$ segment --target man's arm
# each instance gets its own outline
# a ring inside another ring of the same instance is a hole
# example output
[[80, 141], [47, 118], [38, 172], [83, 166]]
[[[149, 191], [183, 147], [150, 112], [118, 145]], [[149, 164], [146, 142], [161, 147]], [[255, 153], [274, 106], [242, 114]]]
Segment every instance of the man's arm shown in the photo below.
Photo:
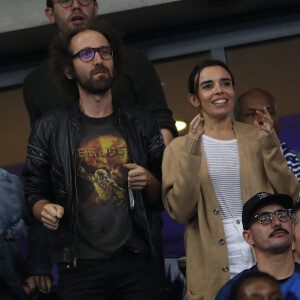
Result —
[[174, 135], [172, 133], [169, 129], [166, 129], [162, 128], [161, 130], [164, 140], [166, 146], [174, 139]]
[[[172, 115], [172, 111], [168, 107], [167, 103], [161, 83], [161, 82], [153, 65], [145, 55], [140, 51], [132, 49], [124, 48], [123, 57], [124, 64], [122, 70], [122, 77], [117, 79], [112, 89], [114, 97], [115, 94], [117, 98], [124, 99], [124, 90], [128, 92], [125, 92], [125, 101], [141, 106], [152, 112], [158, 120], [161, 129], [166, 143], [167, 145], [174, 137], [179, 136], [175, 125], [175, 121]], [[132, 99], [128, 99], [130, 94]], [[132, 91], [129, 93], [128, 89]]]
[[30, 294], [37, 290], [43, 290], [46, 292], [50, 292], [53, 283], [51, 275], [52, 264], [51, 259], [50, 252], [49, 248], [48, 231], [44, 226], [36, 221], [32, 223], [27, 225], [27, 231], [28, 233], [27, 238], [29, 250], [29, 254], [27, 258], [27, 270], [26, 277], [24, 282], [23, 289], [25, 293]]
[[147, 132], [145, 139], [147, 141], [145, 150], [147, 154], [146, 174], [147, 180], [147, 184], [145, 185], [144, 192], [145, 196], [147, 197], [148, 203], [153, 205], [152, 207], [156, 210], [162, 211], [164, 208], [162, 200], [162, 190], [161, 186], [162, 176], [162, 164], [163, 154], [165, 149], [165, 145], [161, 131], [159, 127], [158, 120], [154, 118], [149, 113], [148, 117], [144, 116], [145, 124], [148, 124], [144, 130], [144, 132]]
[[27, 263], [26, 279], [23, 287], [25, 293], [29, 294], [33, 292], [37, 289], [43, 289], [46, 291], [50, 291], [52, 285], [51, 270], [52, 266], [51, 259], [49, 251], [48, 238], [48, 234], [46, 229], [40, 224], [36, 222], [25, 204], [24, 193], [23, 188], [19, 180], [15, 177], [11, 175], [11, 178], [14, 183], [14, 192], [19, 199], [22, 204], [22, 217], [24, 221], [27, 226], [27, 243], [29, 251], [26, 259]]
[[36, 96], [38, 93], [36, 92], [40, 89], [40, 85], [37, 85], [37, 79], [39, 83], [40, 81], [41, 80], [36, 77], [37, 73], [36, 75], [38, 69], [37, 69], [32, 72], [26, 76], [23, 85], [23, 97], [25, 105], [29, 115], [31, 127], [40, 116], [42, 114], [40, 113], [36, 103], [35, 102]]
[[25, 196], [26, 202], [30, 212], [32, 213], [35, 203], [42, 199], [46, 199], [49, 203], [53, 197], [52, 186], [51, 163], [50, 152], [49, 154], [50, 147], [48, 143], [53, 129], [51, 121], [39, 121], [34, 124], [31, 132], [27, 148], [27, 162], [26, 166], [23, 171], [23, 175], [25, 182]]

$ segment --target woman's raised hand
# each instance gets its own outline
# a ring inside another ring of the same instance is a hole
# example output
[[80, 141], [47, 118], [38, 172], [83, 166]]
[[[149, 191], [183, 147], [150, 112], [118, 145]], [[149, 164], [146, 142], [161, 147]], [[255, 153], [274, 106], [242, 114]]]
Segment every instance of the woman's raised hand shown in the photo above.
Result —
[[204, 128], [202, 131], [199, 131], [199, 125], [204, 122], [204, 120], [199, 113], [196, 117], [195, 116], [191, 122], [190, 122], [188, 135], [193, 138], [198, 139], [200, 139], [204, 132]]
[[266, 107], [264, 107], [263, 110], [263, 112], [257, 111], [255, 112], [262, 117], [259, 123], [256, 119], [254, 122], [254, 126], [255, 125], [259, 132], [259, 136], [261, 136], [265, 134], [270, 134], [274, 127], [274, 124], [272, 119]]

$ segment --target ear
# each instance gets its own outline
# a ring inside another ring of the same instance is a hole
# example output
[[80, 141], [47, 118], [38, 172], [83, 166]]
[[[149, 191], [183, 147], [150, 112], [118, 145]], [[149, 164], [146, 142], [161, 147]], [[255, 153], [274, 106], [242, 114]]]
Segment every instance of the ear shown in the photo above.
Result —
[[56, 22], [55, 19], [54, 12], [53, 8], [49, 7], [48, 6], [45, 10], [45, 14], [49, 21], [53, 24], [57, 23]]
[[244, 230], [243, 233], [243, 237], [246, 242], [250, 245], [253, 246], [255, 245], [254, 241], [252, 237], [251, 231], [249, 230]]
[[71, 80], [75, 79], [74, 78], [73, 70], [71, 66], [66, 66], [64, 69], [64, 73], [67, 78]]
[[197, 96], [191, 93], [188, 93], [188, 99], [191, 104], [196, 108], [202, 107], [201, 106], [201, 105], [200, 101]]
[[97, 1], [95, 1], [94, 4], [94, 12], [96, 18], [97, 16], [97, 15], [99, 7]]
[[295, 240], [293, 240], [292, 245], [292, 251], [295, 252]]
[[295, 227], [296, 223], [295, 225], [294, 221], [290, 220], [291, 224], [291, 232], [293, 236], [293, 240], [295, 240]]

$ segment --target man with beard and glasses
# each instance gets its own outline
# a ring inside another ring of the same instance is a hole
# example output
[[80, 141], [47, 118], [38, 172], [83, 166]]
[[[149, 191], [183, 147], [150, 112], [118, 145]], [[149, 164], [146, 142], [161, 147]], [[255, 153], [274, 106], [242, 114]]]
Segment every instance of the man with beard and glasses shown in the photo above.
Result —
[[282, 194], [270, 194], [262, 191], [254, 196], [244, 204], [242, 214], [243, 230], [243, 236], [247, 243], [252, 246], [256, 257], [257, 264], [252, 267], [241, 272], [225, 284], [219, 292], [215, 299], [218, 300], [225, 300], [229, 297], [231, 286], [242, 276], [248, 273], [255, 272], [262, 272], [267, 273], [274, 277], [279, 283], [282, 293], [284, 299], [296, 300], [300, 300], [300, 265], [294, 261], [292, 247], [294, 228], [292, 214], [293, 201], [290, 196]]
[[51, 57], [54, 71], [62, 85], [75, 101], [42, 116], [34, 125], [29, 140], [27, 155], [27, 166], [24, 173], [26, 199], [35, 217], [50, 230], [52, 258], [58, 265], [59, 278], [58, 283], [61, 299], [113, 299], [148, 300], [159, 299], [160, 295], [153, 277], [160, 277], [158, 273], [152, 274], [153, 258], [157, 256], [157, 246], [161, 235], [160, 212], [163, 208], [161, 197], [161, 167], [164, 143], [158, 123], [152, 114], [141, 108], [122, 103], [123, 99], [112, 96], [111, 88], [120, 66], [120, 40], [114, 32], [105, 28], [90, 27], [68, 37], [58, 36], [54, 39], [51, 49]]
[[[167, 104], [161, 84], [160, 80], [152, 64], [144, 54], [140, 51], [124, 47], [123, 48], [124, 63], [122, 68], [122, 72], [115, 81], [112, 87], [112, 95], [118, 97], [122, 97], [122, 101], [131, 104], [140, 105], [153, 113], [158, 120], [166, 145], [178, 135], [172, 113]], [[50, 71], [50, 65], [49, 60], [46, 60], [25, 78], [23, 86], [23, 96], [25, 104], [29, 114], [31, 125], [44, 113], [74, 100], [55, 82], [55, 77]], [[98, 11], [98, 4], [96, 0], [47, 0], [46, 5], [45, 14], [51, 23], [55, 24], [60, 35], [68, 35], [73, 32], [77, 32], [85, 28], [90, 24], [98, 21], [96, 18]]]

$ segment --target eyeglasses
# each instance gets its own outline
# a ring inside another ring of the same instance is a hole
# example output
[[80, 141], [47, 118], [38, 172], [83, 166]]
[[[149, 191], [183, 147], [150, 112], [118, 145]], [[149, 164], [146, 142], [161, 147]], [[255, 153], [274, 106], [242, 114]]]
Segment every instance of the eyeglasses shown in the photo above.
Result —
[[[69, 7], [73, 4], [74, 0], [59, 0], [57, 1], [61, 7], [65, 8]], [[84, 6], [88, 6], [93, 0], [78, 0], [79, 3]]]
[[113, 52], [111, 47], [109, 46], [101, 46], [103, 47], [95, 48], [86, 48], [81, 50], [72, 56], [72, 60], [73, 59], [78, 56], [79, 56], [80, 60], [84, 62], [88, 62], [94, 59], [95, 53], [97, 52], [100, 54], [101, 58], [107, 60], [112, 59], [113, 55]]
[[280, 209], [274, 212], [262, 212], [254, 216], [253, 220], [256, 221], [257, 221], [261, 224], [266, 225], [272, 222], [273, 216], [274, 215], [276, 215], [279, 220], [283, 222], [285, 222], [291, 219], [292, 213], [292, 209]]

